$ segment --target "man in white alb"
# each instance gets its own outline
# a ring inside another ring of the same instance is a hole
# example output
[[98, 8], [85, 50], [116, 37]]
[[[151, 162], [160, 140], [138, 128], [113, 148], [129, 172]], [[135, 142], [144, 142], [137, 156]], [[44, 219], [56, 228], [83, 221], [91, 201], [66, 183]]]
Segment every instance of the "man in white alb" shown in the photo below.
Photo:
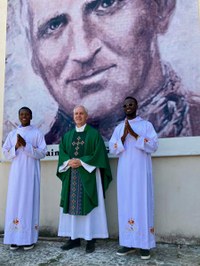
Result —
[[4, 155], [7, 159], [12, 161], [10, 170], [8, 187], [6, 215], [4, 235], [4, 244], [10, 244], [10, 249], [15, 250], [20, 247], [26, 250], [32, 249], [37, 241], [38, 240], [39, 220], [40, 196], [40, 159], [44, 158], [46, 154], [46, 145], [43, 134], [35, 127], [30, 124], [32, 117], [32, 111], [27, 107], [22, 107], [19, 111], [19, 118], [21, 125], [9, 133], [3, 146], [3, 151]]
[[119, 228], [119, 242], [122, 247], [117, 252], [118, 255], [126, 255], [135, 251], [135, 248], [140, 248], [141, 259], [150, 259], [150, 249], [155, 247], [154, 222], [153, 176], [152, 175], [152, 170], [151, 153], [155, 152], [158, 146], [158, 142], [157, 135], [151, 123], [136, 115], [138, 104], [136, 99], [132, 97], [127, 97], [124, 101], [123, 106], [126, 116], [125, 120], [116, 127], [109, 143], [110, 153], [119, 156], [117, 176], [118, 212]]

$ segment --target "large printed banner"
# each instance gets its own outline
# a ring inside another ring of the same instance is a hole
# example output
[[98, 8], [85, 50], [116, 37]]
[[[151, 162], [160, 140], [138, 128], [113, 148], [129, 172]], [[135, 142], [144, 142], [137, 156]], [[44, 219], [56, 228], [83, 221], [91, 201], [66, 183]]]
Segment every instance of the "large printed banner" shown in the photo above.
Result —
[[200, 24], [198, 14], [198, 0], [149, 0], [35, 0], [8, 0], [6, 70], [3, 137], [3, 142], [9, 131], [18, 126], [18, 109], [25, 105], [33, 110], [33, 123], [43, 131], [49, 148], [49, 156], [53, 156], [62, 135], [73, 126], [73, 108], [77, 105], [83, 105], [89, 110], [89, 118], [88, 123], [99, 129], [105, 141], [109, 140], [115, 126], [125, 118], [122, 106], [125, 97], [130, 96], [137, 98], [139, 105], [138, 114], [152, 122], [160, 138], [196, 136], [200, 136]]

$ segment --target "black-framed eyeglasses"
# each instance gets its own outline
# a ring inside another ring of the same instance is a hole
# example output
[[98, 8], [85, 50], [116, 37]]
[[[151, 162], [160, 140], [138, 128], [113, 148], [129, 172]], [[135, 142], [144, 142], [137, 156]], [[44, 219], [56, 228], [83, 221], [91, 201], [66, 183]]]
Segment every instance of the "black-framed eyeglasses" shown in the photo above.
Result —
[[125, 104], [124, 103], [123, 108], [129, 107], [133, 107], [135, 105], [132, 103], [128, 103], [130, 104]]

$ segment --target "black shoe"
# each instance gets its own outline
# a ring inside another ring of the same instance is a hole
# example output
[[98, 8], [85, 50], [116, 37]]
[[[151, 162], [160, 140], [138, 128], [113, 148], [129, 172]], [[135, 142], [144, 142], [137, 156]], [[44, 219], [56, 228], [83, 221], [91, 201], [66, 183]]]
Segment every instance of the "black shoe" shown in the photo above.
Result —
[[122, 256], [124, 256], [135, 252], [135, 248], [123, 247], [119, 249], [116, 254]]
[[61, 247], [62, 250], [68, 250], [72, 249], [76, 247], [79, 247], [81, 245], [80, 240], [79, 238], [74, 240], [69, 239], [67, 242], [68, 243], [66, 243], [62, 246]]
[[150, 251], [147, 249], [140, 249], [140, 253], [141, 257], [142, 260], [146, 260], [150, 259]]
[[94, 240], [87, 241], [86, 249], [86, 253], [91, 253], [95, 251], [95, 240], [93, 239]]

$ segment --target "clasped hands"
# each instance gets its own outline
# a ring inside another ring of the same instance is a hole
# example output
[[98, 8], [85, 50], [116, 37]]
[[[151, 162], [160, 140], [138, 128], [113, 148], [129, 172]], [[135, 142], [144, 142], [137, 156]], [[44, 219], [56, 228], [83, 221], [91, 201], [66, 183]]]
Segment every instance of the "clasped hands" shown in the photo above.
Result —
[[137, 139], [138, 138], [138, 134], [136, 133], [135, 132], [131, 127], [128, 121], [128, 119], [126, 119], [125, 122], [124, 132], [122, 137], [121, 138], [122, 143], [124, 143], [125, 140], [128, 134], [129, 134], [135, 138]]
[[17, 141], [15, 147], [16, 150], [21, 147], [25, 147], [26, 146], [26, 142], [24, 138], [19, 134], [17, 134]]
[[71, 159], [68, 161], [68, 166], [70, 166], [72, 168], [77, 168], [81, 166], [81, 161], [79, 159], [75, 158]]

